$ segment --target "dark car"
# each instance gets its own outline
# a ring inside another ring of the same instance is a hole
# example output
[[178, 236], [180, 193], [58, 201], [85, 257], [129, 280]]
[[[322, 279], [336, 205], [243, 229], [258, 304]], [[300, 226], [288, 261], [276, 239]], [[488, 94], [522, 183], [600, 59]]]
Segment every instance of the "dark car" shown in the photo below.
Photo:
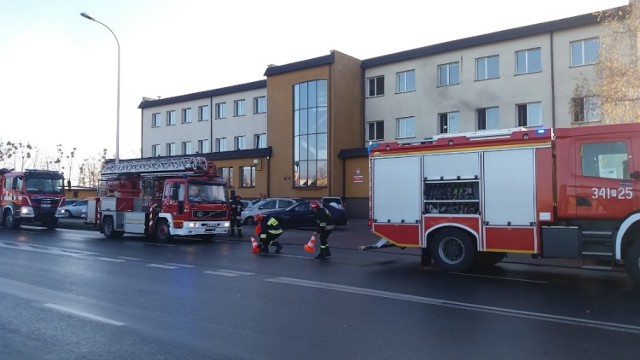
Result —
[[[285, 209], [274, 210], [267, 214], [276, 218], [282, 226], [291, 228], [296, 227], [316, 227], [315, 214], [310, 207], [310, 201], [302, 201]], [[332, 206], [325, 206], [330, 212], [337, 226], [338, 225], [346, 225], [347, 221], [346, 212], [342, 209]]]

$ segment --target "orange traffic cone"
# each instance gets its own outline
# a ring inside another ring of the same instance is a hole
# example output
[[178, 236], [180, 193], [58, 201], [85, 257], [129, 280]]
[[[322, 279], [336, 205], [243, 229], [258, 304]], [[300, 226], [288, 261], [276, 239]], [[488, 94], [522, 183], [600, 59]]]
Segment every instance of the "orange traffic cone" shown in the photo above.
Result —
[[314, 253], [315, 252], [315, 248], [316, 236], [317, 235], [313, 234], [310, 239], [308, 243], [304, 246], [304, 249], [305, 251]]
[[260, 249], [259, 243], [256, 240], [253, 236], [251, 236], [252, 248], [252, 253], [259, 253]]

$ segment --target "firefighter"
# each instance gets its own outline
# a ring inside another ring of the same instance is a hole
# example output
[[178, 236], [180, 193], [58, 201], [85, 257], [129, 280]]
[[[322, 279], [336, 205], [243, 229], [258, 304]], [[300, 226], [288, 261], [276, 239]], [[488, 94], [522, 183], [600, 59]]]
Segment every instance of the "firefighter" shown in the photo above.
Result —
[[276, 218], [269, 216], [265, 216], [259, 212], [255, 218], [257, 224], [255, 230], [256, 235], [258, 235], [260, 243], [260, 253], [270, 253], [268, 248], [270, 245], [276, 247], [275, 253], [280, 254], [283, 247], [277, 240], [277, 239], [283, 232], [282, 228]]
[[242, 203], [240, 195], [236, 195], [233, 200], [230, 204], [231, 209], [230, 230], [230, 236], [233, 237], [236, 229], [238, 238], [242, 238], [242, 227], [241, 214], [244, 209], [243, 203]]
[[320, 245], [320, 250], [319, 254], [315, 256], [315, 259], [323, 259], [331, 256], [328, 241], [328, 239], [332, 231], [335, 227], [335, 223], [328, 209], [326, 209], [317, 199], [310, 202], [310, 209], [315, 212], [315, 217], [317, 225], [317, 229], [315, 235], [319, 237]]

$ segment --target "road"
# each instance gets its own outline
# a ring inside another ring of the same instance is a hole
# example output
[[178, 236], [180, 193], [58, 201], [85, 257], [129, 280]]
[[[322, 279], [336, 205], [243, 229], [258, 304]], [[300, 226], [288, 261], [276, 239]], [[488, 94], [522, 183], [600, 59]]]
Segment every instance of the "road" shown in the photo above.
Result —
[[542, 264], [510, 259], [485, 272], [465, 274], [445, 273], [429, 267], [420, 267], [417, 249], [386, 249], [359, 253], [354, 244], [365, 245], [376, 239], [361, 226], [349, 226], [335, 231], [331, 239], [333, 258], [319, 262], [302, 249], [311, 231], [290, 229], [281, 239], [285, 246], [283, 255], [252, 255], [249, 240], [219, 238], [212, 242], [182, 239], [168, 244], [156, 244], [136, 235], [119, 240], [106, 239], [94, 231], [66, 229], [51, 231], [26, 227], [17, 231], [0, 230], [0, 359], [443, 359], [478, 359], [601, 358], [636, 359], [640, 356], [640, 293], [623, 272], [586, 270], [558, 264]]

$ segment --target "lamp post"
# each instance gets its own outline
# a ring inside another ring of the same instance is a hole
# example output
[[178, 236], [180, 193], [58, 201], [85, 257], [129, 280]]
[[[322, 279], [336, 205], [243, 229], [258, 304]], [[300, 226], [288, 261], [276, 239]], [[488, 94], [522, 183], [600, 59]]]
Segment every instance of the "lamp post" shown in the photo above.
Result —
[[116, 142], [115, 163], [118, 164], [119, 162], [119, 138], [120, 116], [120, 45], [117, 37], [113, 31], [108, 26], [83, 12], [79, 14], [85, 18], [98, 23], [105, 27], [111, 32], [115, 39], [117, 44], [117, 92], [117, 109], [116, 132]]

